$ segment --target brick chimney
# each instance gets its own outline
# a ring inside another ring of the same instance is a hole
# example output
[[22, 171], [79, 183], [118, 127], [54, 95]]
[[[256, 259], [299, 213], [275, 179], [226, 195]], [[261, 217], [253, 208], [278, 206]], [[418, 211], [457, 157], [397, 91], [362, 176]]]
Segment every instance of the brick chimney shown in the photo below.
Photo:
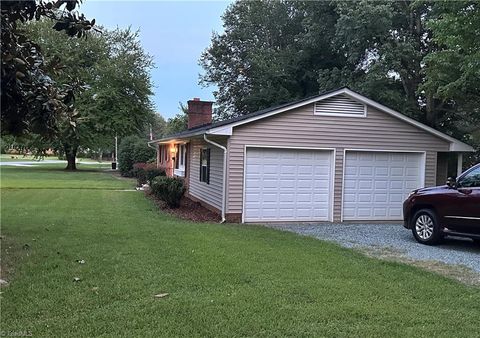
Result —
[[207, 101], [202, 101], [198, 98], [193, 98], [195, 99], [187, 101], [188, 105], [188, 129], [190, 129], [212, 123], [212, 108], [213, 102]]

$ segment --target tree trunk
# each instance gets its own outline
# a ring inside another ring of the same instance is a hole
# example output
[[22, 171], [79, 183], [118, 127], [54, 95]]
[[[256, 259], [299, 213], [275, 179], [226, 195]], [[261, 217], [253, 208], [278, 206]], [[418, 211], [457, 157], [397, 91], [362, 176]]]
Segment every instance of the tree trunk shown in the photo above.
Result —
[[65, 154], [67, 162], [67, 167], [64, 169], [68, 170], [72, 170], [71, 171], [77, 170], [76, 165], [76, 155], [78, 147], [67, 144], [64, 145]]
[[434, 128], [437, 126], [437, 112], [435, 108], [435, 102], [433, 96], [434, 95], [428, 94], [426, 96], [426, 119], [427, 125], [428, 125]]

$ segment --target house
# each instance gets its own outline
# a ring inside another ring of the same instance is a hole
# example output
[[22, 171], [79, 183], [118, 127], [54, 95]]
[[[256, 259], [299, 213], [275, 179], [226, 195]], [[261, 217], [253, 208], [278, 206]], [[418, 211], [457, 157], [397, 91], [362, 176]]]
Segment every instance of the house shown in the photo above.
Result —
[[309, 98], [224, 121], [212, 123], [212, 103], [195, 99], [188, 102], [188, 130], [162, 139], [151, 141], [158, 149], [157, 163], [171, 176], [184, 177], [187, 187], [187, 196], [222, 214], [228, 221], [245, 222], [394, 221], [402, 220], [402, 203], [412, 189], [445, 183], [447, 172], [447, 158], [451, 152], [458, 156], [458, 170], [461, 171], [462, 153], [474, 151], [472, 147], [355, 92], [346, 87]]

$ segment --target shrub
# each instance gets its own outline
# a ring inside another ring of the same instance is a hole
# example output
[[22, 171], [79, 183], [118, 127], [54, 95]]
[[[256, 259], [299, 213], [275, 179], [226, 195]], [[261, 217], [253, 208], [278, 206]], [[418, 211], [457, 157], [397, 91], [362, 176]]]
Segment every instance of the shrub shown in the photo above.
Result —
[[119, 163], [118, 166], [122, 176], [132, 176], [133, 164], [137, 161], [134, 161], [134, 153], [135, 143], [139, 140], [135, 137], [125, 137], [120, 143], [119, 148], [118, 159]]
[[183, 195], [185, 190], [184, 183], [182, 179], [170, 177], [162, 176], [157, 176], [152, 180], [151, 185], [151, 189], [153, 194], [158, 198], [166, 202], [169, 207], [175, 208], [179, 206], [181, 198]]
[[157, 168], [155, 164], [148, 164], [145, 169], [146, 178], [147, 182], [151, 183], [154, 178], [160, 176], [166, 176], [166, 174], [165, 170]]
[[165, 170], [157, 168], [154, 163], [134, 163], [132, 172], [133, 176], [137, 178], [138, 185], [140, 186], [147, 183], [151, 182], [155, 177], [160, 176], [166, 176]]
[[119, 148], [118, 158], [119, 164], [119, 169], [122, 175], [125, 176], [130, 177], [134, 176], [133, 167], [134, 163], [143, 163], [155, 158], [155, 150], [147, 146], [147, 141], [139, 138], [135, 136], [130, 136], [124, 138], [121, 142]]
[[147, 141], [146, 141], [142, 139], [136, 142], [134, 146], [134, 155], [133, 157], [134, 163], [148, 162], [152, 159], [155, 159], [155, 154], [156, 154], [155, 150], [151, 148], [147, 145]]
[[137, 178], [137, 185], [140, 186], [143, 184], [147, 183], [145, 167], [147, 166], [147, 163], [135, 163], [133, 166], [132, 172], [132, 176]]

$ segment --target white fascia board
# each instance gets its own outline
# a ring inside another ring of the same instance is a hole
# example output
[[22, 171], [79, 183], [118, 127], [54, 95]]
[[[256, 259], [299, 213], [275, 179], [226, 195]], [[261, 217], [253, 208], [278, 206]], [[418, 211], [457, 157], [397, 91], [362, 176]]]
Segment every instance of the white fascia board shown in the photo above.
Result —
[[454, 142], [451, 143], [449, 149], [452, 152], [474, 152], [475, 150], [474, 148], [462, 142], [458, 141], [454, 143]]
[[218, 135], [231, 136], [233, 132], [233, 127], [230, 125], [226, 125], [224, 126], [223, 126], [207, 130], [206, 133], [206, 134], [213, 135]]
[[162, 144], [174, 142], [178, 142], [181, 143], [180, 140], [183, 140], [191, 138], [195, 136], [203, 135], [204, 134], [208, 132], [204, 130], [203, 131], [199, 131], [191, 134], [188, 134], [183, 137], [177, 137], [165, 138], [154, 140], [147, 142], [149, 144], [154, 144], [152, 143], [158, 144]]

